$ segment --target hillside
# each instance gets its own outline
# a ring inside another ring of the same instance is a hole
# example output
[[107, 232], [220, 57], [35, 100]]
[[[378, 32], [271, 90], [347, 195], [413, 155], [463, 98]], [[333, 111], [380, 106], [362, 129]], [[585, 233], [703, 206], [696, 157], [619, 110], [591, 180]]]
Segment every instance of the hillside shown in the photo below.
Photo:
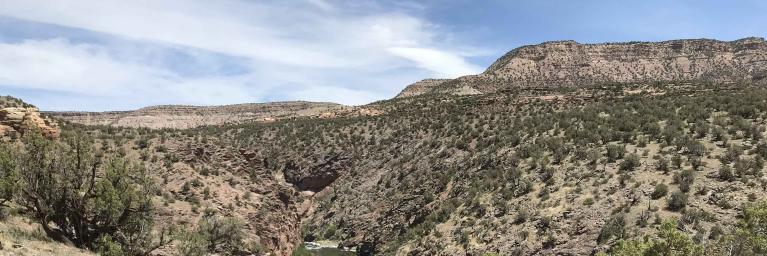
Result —
[[[203, 253], [277, 255], [305, 255], [306, 251], [295, 249], [305, 242], [325, 240], [356, 251], [357, 255], [592, 255], [600, 253], [635, 256], [637, 250], [673, 250], [683, 255], [759, 255], [766, 250], [763, 219], [767, 214], [767, 205], [758, 203], [767, 197], [764, 160], [767, 156], [767, 93], [763, 75], [767, 53], [764, 40], [751, 38], [730, 42], [707, 40], [680, 40], [656, 43], [622, 43], [583, 45], [572, 42], [553, 42], [519, 48], [501, 58], [482, 74], [450, 80], [426, 80], [407, 87], [398, 97], [357, 107], [309, 103], [289, 103], [211, 107], [164, 106], [119, 113], [50, 113], [72, 122], [64, 122], [60, 149], [80, 148], [77, 138], [89, 138], [95, 164], [111, 157], [125, 158], [141, 166], [155, 186], [135, 186], [153, 207], [150, 218], [158, 231], [162, 227], [237, 227], [213, 231], [238, 236], [204, 248], [193, 246], [215, 240], [209, 236], [180, 236], [153, 252], [164, 256], [192, 248]], [[209, 222], [212, 215], [225, 218], [230, 222]], [[188, 129], [135, 129], [171, 127]], [[35, 217], [18, 211], [19, 217]], [[23, 156], [28, 146], [18, 148]]]
[[729, 42], [705, 39], [663, 41], [665, 42], [643, 42], [588, 44], [582, 44], [572, 41], [559, 41], [521, 47], [510, 51], [495, 62], [482, 74], [461, 77], [450, 81], [436, 80], [425, 87], [422, 82], [407, 87], [397, 97], [410, 96], [433, 92], [441, 92], [457, 94], [470, 94], [494, 92], [515, 87], [546, 87], [579, 86], [612, 83], [638, 83], [688, 81], [696, 81], [718, 83], [734, 83], [741, 82], [767, 84], [767, 42], [762, 38], [746, 38]]

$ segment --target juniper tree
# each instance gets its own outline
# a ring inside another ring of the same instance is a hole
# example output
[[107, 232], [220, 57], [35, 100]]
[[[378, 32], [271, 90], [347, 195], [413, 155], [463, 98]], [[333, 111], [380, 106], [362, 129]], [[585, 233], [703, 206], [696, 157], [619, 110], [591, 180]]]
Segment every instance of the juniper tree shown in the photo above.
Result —
[[151, 180], [145, 170], [119, 157], [99, 158], [93, 152], [93, 139], [75, 132], [62, 134], [61, 142], [47, 140], [37, 134], [24, 137], [24, 150], [19, 153], [18, 172], [24, 174], [19, 176], [15, 201], [28, 212], [31, 218], [40, 224], [47, 235], [57, 240], [82, 248], [106, 250], [105, 255], [144, 255], [169, 241], [168, 236], [155, 237], [153, 230], [153, 208], [150, 196], [154, 188]]
[[3, 143], [0, 143], [0, 206], [5, 206], [7, 202], [11, 200], [14, 192], [17, 188], [17, 179], [18, 179], [16, 166], [16, 162], [13, 156], [12, 145]]

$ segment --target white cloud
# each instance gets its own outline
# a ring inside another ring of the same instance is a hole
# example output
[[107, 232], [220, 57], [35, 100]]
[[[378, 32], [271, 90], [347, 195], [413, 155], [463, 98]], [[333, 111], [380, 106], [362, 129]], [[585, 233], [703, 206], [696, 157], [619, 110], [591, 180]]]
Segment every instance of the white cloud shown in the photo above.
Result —
[[62, 91], [93, 95], [102, 95], [113, 92], [126, 84], [134, 84], [135, 74], [142, 74], [149, 77], [160, 77], [164, 75], [157, 71], [136, 66], [115, 62], [105, 55], [101, 48], [90, 45], [73, 45], [62, 39], [35, 41], [25, 41], [21, 43], [9, 44], [0, 44], [0, 63], [5, 64], [0, 66], [0, 84], [18, 85], [34, 89]]
[[[144, 0], [128, 1], [106, 0], [51, 1], [37, 0], [0, 0], [0, 15], [29, 21], [83, 29], [105, 37], [140, 43], [144, 48], [129, 49], [120, 45], [105, 43], [77, 43], [63, 39], [29, 41], [0, 44], [0, 83], [25, 88], [52, 90], [96, 96], [150, 95], [160, 102], [163, 95], [173, 95], [181, 99], [167, 99], [166, 103], [222, 104], [273, 98], [278, 94], [283, 99], [301, 99], [331, 101], [349, 104], [358, 104], [392, 96], [408, 83], [428, 76], [453, 77], [479, 72], [480, 68], [465, 61], [465, 55], [451, 54], [476, 50], [458, 45], [444, 45], [441, 40], [447, 33], [425, 20], [398, 10], [368, 9], [321, 0], [285, 1], [240, 1]], [[194, 77], [178, 72], [176, 67], [158, 65], [154, 55], [148, 53], [168, 50], [186, 51], [200, 63], [209, 55], [222, 55], [245, 60], [246, 71], [235, 75], [209, 74]]]
[[450, 78], [472, 74], [475, 74], [481, 72], [481, 67], [469, 63], [461, 57], [441, 51], [425, 48], [403, 47], [393, 47], [388, 49], [391, 53], [411, 60], [418, 64], [419, 67], [433, 71], [441, 77], [439, 78]]
[[144, 66], [139, 63], [132, 63], [115, 59], [102, 46], [86, 44], [75, 44], [63, 39], [36, 41], [30, 40], [19, 43], [0, 43], [0, 62], [9, 65], [0, 65], [0, 84], [38, 90], [64, 92], [93, 97], [122, 97], [126, 100], [138, 99], [153, 100], [164, 97], [176, 102], [223, 103], [230, 100], [241, 100], [252, 99], [251, 89], [239, 77], [190, 79], [185, 78], [168, 71]]

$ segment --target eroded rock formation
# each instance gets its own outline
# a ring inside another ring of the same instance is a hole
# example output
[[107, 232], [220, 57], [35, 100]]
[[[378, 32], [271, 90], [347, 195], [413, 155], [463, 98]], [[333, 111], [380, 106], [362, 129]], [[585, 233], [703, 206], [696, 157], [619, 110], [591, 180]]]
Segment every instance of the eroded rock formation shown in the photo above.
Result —
[[10, 107], [0, 109], [0, 137], [9, 136], [14, 133], [21, 135], [29, 132], [38, 131], [48, 138], [58, 138], [60, 131], [54, 122], [44, 119], [40, 114], [37, 108], [31, 107]]

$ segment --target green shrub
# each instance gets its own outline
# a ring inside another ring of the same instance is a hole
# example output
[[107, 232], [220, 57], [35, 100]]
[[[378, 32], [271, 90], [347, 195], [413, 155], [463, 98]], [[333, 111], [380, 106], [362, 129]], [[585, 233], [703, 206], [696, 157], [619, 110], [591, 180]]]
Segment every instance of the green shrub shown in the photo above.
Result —
[[608, 159], [609, 162], [614, 162], [624, 157], [626, 150], [625, 151], [625, 146], [619, 145], [609, 144], [611, 145], [607, 145], [607, 151], [606, 155]]
[[[713, 246], [712, 251], [715, 255], [744, 255], [748, 256], [755, 255], [765, 255], [767, 252], [767, 201], [752, 204], [745, 208], [742, 215], [742, 219], [738, 224], [735, 231], [723, 237]], [[712, 228], [712, 236], [714, 231]]]
[[674, 176], [674, 181], [678, 184], [681, 191], [685, 193], [689, 191], [691, 187], [694, 182], [695, 173], [692, 169], [688, 169], [680, 172], [675, 175]]
[[652, 199], [658, 199], [664, 197], [668, 192], [668, 186], [662, 183], [660, 183], [656, 185], [654, 190], [650, 195]]
[[637, 167], [640, 165], [640, 157], [636, 154], [632, 153], [625, 157], [623, 161], [620, 165], [619, 167], [621, 171], [632, 171]]
[[673, 192], [667, 201], [668, 209], [672, 211], [678, 211], [682, 209], [686, 206], [688, 198], [688, 196], [684, 193], [680, 191], [675, 191], [677, 192]]
[[723, 181], [730, 181], [730, 182], [734, 181], [736, 177], [734, 175], [729, 166], [725, 164], [723, 164], [718, 173], [719, 179]]
[[663, 223], [660, 228], [657, 239], [653, 239], [649, 241], [635, 240], [627, 240], [619, 241], [616, 246], [612, 248], [611, 255], [618, 256], [662, 255], [687, 256], [694, 256], [703, 255], [704, 250], [703, 246], [697, 244], [684, 233], [677, 229], [677, 221], [671, 220]]
[[599, 235], [597, 239], [598, 244], [602, 244], [608, 241], [613, 238], [621, 239], [626, 235], [625, 230], [625, 224], [626, 226], [625, 218], [623, 214], [619, 214], [611, 218], [607, 221], [605, 223], [602, 227]]
[[140, 149], [145, 149], [149, 147], [150, 145], [150, 144], [149, 140], [145, 138], [140, 138], [136, 143], [137, 148]]
[[665, 174], [669, 172], [669, 161], [665, 158], [661, 158], [656, 162], [655, 166], [656, 170], [663, 172]]
[[217, 253], [227, 255], [246, 254], [251, 248], [247, 248], [244, 242], [243, 222], [233, 217], [223, 217], [219, 216], [212, 210], [206, 209], [202, 217], [198, 222], [197, 228], [191, 232], [187, 232], [182, 235], [179, 246], [177, 248], [180, 255], [207, 255]]
[[337, 230], [336, 226], [331, 224], [325, 231], [323, 237], [326, 239], [332, 239], [335, 237]]
[[697, 156], [690, 156], [688, 159], [688, 161], [692, 168], [692, 170], [699, 170], [704, 164], [701, 158]]
[[678, 154], [674, 154], [672, 157], [671, 162], [673, 167], [677, 169], [680, 169], [682, 165], [682, 157]]
[[717, 240], [721, 237], [724, 232], [720, 225], [718, 224], [716, 224], [710, 229], [709, 234], [709, 239], [713, 240]]
[[727, 149], [724, 153], [720, 158], [720, 161], [725, 164], [728, 164], [733, 162], [739, 159], [740, 155], [744, 152], [743, 151], [739, 146], [733, 145], [729, 145]]
[[123, 251], [121, 245], [113, 240], [111, 236], [107, 234], [100, 237], [96, 242], [96, 250], [99, 255], [106, 256], [120, 256], [127, 255]]

